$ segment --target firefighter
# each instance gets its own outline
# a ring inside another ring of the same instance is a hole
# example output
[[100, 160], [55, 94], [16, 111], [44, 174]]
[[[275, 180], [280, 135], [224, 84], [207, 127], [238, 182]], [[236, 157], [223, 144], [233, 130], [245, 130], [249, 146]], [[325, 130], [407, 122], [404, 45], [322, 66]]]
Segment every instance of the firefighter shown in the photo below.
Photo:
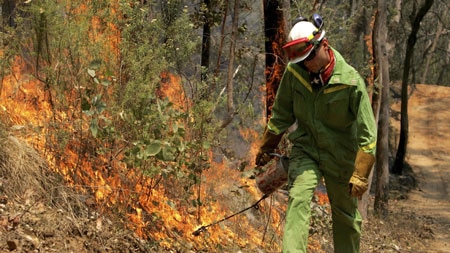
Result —
[[289, 161], [288, 174], [288, 183], [289, 197], [283, 239], [283, 252], [297, 253], [306, 252], [311, 212], [310, 205], [314, 191], [319, 182], [323, 177], [332, 211], [334, 251], [338, 253], [359, 252], [362, 219], [357, 207], [357, 201], [368, 188], [368, 177], [375, 161], [376, 139], [376, 124], [364, 81], [355, 69], [348, 64], [337, 50], [331, 47], [323, 29], [323, 22], [321, 16], [314, 14], [311, 22], [303, 19], [297, 22], [290, 31], [287, 44], [283, 47], [288, 57], [289, 62], [284, 72], [274, 103], [271, 116], [265, 129], [261, 145], [255, 159], [256, 166], [263, 166], [271, 160], [270, 154], [277, 148], [283, 135], [292, 126], [296, 124], [297, 128], [286, 135], [292, 144]]

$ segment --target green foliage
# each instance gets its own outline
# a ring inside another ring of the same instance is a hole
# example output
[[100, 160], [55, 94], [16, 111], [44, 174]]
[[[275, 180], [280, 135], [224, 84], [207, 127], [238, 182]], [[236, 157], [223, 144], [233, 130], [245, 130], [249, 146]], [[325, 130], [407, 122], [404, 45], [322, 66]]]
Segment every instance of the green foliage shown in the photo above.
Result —
[[[123, 89], [117, 90], [116, 98], [118, 102], [116, 111], [120, 111], [120, 126], [124, 131], [121, 135], [125, 141], [132, 144], [126, 151], [126, 161], [130, 168], [138, 167], [142, 169], [146, 175], [154, 175], [159, 173], [177, 175], [181, 171], [186, 158], [181, 155], [185, 153], [186, 130], [185, 123], [188, 116], [187, 112], [174, 108], [173, 104], [166, 98], [158, 96], [159, 89], [162, 84], [162, 75], [176, 75], [176, 73], [171, 74], [170, 69], [183, 61], [190, 63], [186, 59], [193, 51], [194, 43], [185, 41], [190, 36], [189, 32], [191, 28], [187, 22], [177, 20], [186, 18], [185, 12], [177, 13], [169, 25], [164, 19], [154, 19], [149, 22], [146, 18], [147, 12], [141, 8], [132, 8], [128, 5], [124, 5], [124, 14], [135, 19], [125, 21], [122, 32], [121, 51], [123, 57], [123, 64], [127, 69], [126, 84], [121, 85]], [[170, 165], [163, 165], [166, 169], [155, 166], [159, 161], [174, 163]]]
[[206, 23], [210, 24], [210, 26], [215, 27], [219, 26], [222, 22], [226, 6], [226, 2], [222, 0], [211, 0], [207, 2], [209, 2], [209, 6], [203, 1], [199, 3], [198, 7], [195, 7], [194, 10], [190, 16], [190, 20], [191, 19], [195, 28], [200, 28]]
[[185, 130], [183, 124], [178, 122], [183, 120], [185, 114], [174, 109], [170, 103], [166, 100], [156, 99], [155, 103], [150, 103], [145, 107], [141, 108], [140, 120], [135, 118], [131, 121], [132, 116], [128, 119], [134, 126], [130, 125], [130, 127], [139, 128], [135, 133], [137, 138], [133, 141], [131, 149], [126, 152], [127, 158], [127, 162], [130, 167], [142, 167], [150, 158], [154, 158], [158, 160], [170, 162], [180, 155], [180, 152], [185, 152], [185, 145], [184, 141], [185, 135]]
[[[153, 12], [153, 6], [121, 1], [113, 13], [110, 1], [72, 1], [62, 4], [57, 1], [34, 1], [21, 6], [21, 12], [28, 14], [17, 18], [17, 28], [12, 30], [15, 37], [11, 36], [9, 43], [15, 46], [11, 52], [22, 52], [36, 76], [43, 84], [48, 93], [54, 115], [54, 122], [48, 122], [48, 126], [53, 130], [47, 138], [49, 150], [62, 156], [72, 139], [77, 141], [79, 157], [94, 157], [101, 155], [124, 153], [124, 161], [129, 169], [138, 170], [150, 177], [161, 175], [169, 181], [174, 178], [189, 186], [200, 182], [198, 174], [209, 167], [210, 131], [214, 128], [203, 123], [204, 118], [210, 117], [211, 105], [201, 101], [190, 107], [183, 105], [179, 108], [162, 95], [163, 73], [179, 77], [179, 73], [195, 71], [196, 65], [192, 63], [193, 54], [199, 50], [198, 37], [186, 9], [179, 0], [157, 6], [165, 11], [160, 14]], [[1, 66], [7, 66], [14, 55], [2, 59]], [[197, 83], [187, 79], [181, 79], [181, 83], [175, 83], [183, 88], [183, 82]], [[1, 68], [5, 75], [8, 68]], [[187, 91], [183, 96], [188, 96], [191, 91]]]

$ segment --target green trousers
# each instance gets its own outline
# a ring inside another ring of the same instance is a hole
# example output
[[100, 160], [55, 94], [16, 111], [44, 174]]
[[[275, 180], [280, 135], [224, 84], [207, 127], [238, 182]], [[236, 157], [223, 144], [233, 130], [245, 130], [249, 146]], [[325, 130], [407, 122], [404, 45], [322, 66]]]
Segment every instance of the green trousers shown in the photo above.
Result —
[[306, 253], [308, 240], [311, 211], [310, 205], [316, 187], [320, 179], [324, 178], [328, 196], [331, 206], [332, 212], [334, 251], [336, 253], [358, 253], [360, 244], [361, 226], [362, 220], [357, 208], [357, 199], [350, 196], [348, 189], [348, 181], [353, 169], [349, 167], [345, 173], [340, 173], [344, 169], [335, 167], [331, 164], [321, 164], [320, 169], [317, 162], [307, 157], [299, 157], [290, 160], [288, 176], [289, 190], [289, 198], [283, 238], [283, 253]]

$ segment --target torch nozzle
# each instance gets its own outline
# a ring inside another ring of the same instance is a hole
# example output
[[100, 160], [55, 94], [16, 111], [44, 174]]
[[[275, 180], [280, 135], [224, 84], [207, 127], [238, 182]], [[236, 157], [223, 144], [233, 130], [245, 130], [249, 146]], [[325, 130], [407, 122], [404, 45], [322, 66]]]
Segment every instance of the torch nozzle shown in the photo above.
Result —
[[204, 226], [202, 226], [196, 230], [192, 233], [194, 236], [197, 236], [201, 234], [201, 232], [202, 232], [206, 230], [206, 227]]

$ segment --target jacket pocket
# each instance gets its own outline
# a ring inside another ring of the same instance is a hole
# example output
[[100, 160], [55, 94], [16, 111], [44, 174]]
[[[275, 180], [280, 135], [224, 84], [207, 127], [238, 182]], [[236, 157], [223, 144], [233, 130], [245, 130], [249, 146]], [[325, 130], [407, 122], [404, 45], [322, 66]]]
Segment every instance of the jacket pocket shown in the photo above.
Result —
[[349, 102], [349, 98], [346, 92], [332, 96], [330, 96], [326, 101], [321, 117], [325, 125], [334, 129], [341, 130], [347, 129], [354, 122], [355, 118], [353, 114], [350, 109]]

